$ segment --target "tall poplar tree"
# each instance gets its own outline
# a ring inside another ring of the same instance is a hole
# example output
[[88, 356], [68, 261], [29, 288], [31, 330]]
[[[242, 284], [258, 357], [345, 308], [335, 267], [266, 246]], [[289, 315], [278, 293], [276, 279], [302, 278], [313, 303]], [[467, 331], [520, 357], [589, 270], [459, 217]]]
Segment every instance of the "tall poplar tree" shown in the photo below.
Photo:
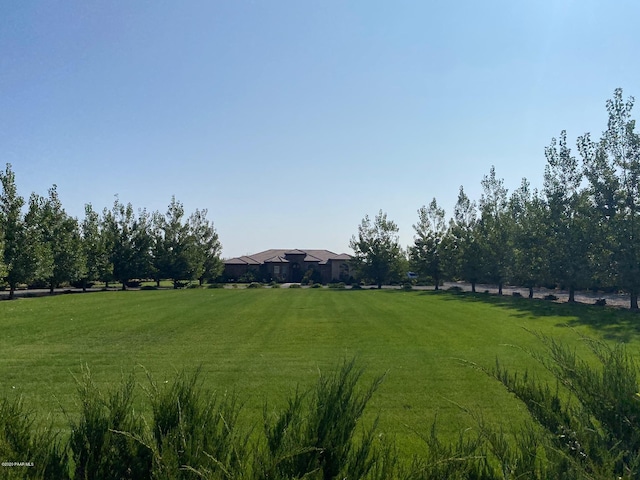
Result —
[[508, 274], [508, 269], [511, 261], [510, 238], [510, 225], [507, 208], [508, 203], [507, 190], [504, 186], [504, 180], [497, 178], [494, 165], [492, 166], [488, 175], [484, 177], [481, 183], [483, 190], [479, 205], [480, 217], [477, 228], [482, 254], [482, 276], [487, 282], [498, 284], [498, 294], [502, 296], [502, 288]]
[[443, 240], [446, 234], [445, 211], [439, 207], [434, 197], [428, 207], [422, 206], [418, 211], [418, 223], [413, 225], [415, 231], [414, 240], [414, 245], [409, 248], [409, 263], [411, 268], [423, 277], [430, 277], [433, 281], [435, 286], [435, 290], [439, 290], [439, 285], [443, 275], [444, 264], [443, 263]]
[[607, 128], [603, 133], [599, 142], [595, 144], [587, 134], [579, 139], [579, 148], [584, 161], [592, 200], [600, 215], [601, 234], [607, 235], [611, 245], [611, 258], [617, 282], [630, 296], [630, 309], [638, 309], [638, 295], [640, 291], [640, 136], [635, 130], [635, 121], [631, 116], [635, 98], [630, 97], [625, 101], [622, 96], [622, 89], [616, 89], [613, 98], [607, 101], [606, 106], [609, 118]]
[[476, 292], [476, 284], [480, 277], [482, 269], [482, 253], [478, 239], [478, 225], [476, 204], [468, 198], [462, 185], [459, 190], [458, 198], [454, 210], [454, 214], [444, 239], [445, 269], [450, 272], [452, 277], [471, 283], [472, 292]]
[[15, 179], [15, 175], [10, 164], [7, 164], [4, 172], [0, 172], [0, 181], [2, 189], [0, 193], [0, 231], [2, 248], [2, 258], [3, 269], [2, 277], [9, 286], [9, 298], [14, 298], [15, 290], [19, 284], [32, 282], [40, 274], [44, 259], [40, 257], [39, 232], [36, 231], [34, 224], [29, 224], [22, 211], [25, 203], [24, 198], [18, 195]]
[[550, 275], [555, 282], [569, 290], [569, 302], [574, 302], [576, 289], [589, 286], [591, 277], [588, 258], [591, 248], [589, 230], [591, 213], [589, 207], [587, 191], [582, 188], [583, 170], [567, 145], [566, 131], [562, 131], [558, 139], [553, 138], [549, 147], [545, 149], [546, 162], [543, 189], [548, 210], [547, 225], [547, 235], [549, 247]]

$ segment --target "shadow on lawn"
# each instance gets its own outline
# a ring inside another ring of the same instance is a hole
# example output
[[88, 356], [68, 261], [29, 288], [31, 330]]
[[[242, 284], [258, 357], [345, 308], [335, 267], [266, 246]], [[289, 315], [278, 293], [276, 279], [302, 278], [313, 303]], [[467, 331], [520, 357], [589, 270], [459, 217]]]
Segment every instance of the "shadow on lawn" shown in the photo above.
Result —
[[509, 297], [492, 294], [444, 291], [424, 291], [419, 295], [437, 295], [446, 300], [488, 304], [510, 310], [516, 317], [546, 317], [550, 316], [561, 317], [566, 317], [566, 321], [562, 321], [558, 325], [566, 325], [571, 327], [586, 326], [596, 330], [603, 338], [619, 342], [627, 343], [633, 340], [640, 340], [640, 314], [627, 310], [617, 308], [596, 306], [577, 303], [573, 304], [552, 302], [547, 300]]

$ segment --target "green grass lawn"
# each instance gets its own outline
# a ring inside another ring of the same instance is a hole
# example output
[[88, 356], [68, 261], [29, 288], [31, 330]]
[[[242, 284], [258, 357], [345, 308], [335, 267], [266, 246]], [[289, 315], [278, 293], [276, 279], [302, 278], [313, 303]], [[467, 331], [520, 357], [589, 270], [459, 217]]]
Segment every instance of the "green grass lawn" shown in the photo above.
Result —
[[509, 424], [525, 419], [525, 409], [499, 383], [460, 360], [491, 367], [496, 359], [515, 370], [533, 369], [545, 374], [523, 349], [541, 349], [540, 342], [526, 329], [560, 338], [584, 350], [578, 334], [628, 342], [632, 352], [638, 352], [640, 317], [629, 312], [578, 305], [558, 305], [547, 302], [479, 295], [408, 291], [340, 291], [325, 289], [202, 289], [184, 290], [102, 292], [0, 302], [0, 396], [24, 395], [26, 403], [40, 414], [53, 413], [56, 426], [66, 426], [60, 409], [76, 412], [74, 375], [87, 363], [98, 383], [105, 386], [117, 382], [122, 374], [136, 369], [139, 383], [146, 385], [142, 365], [158, 380], [171, 379], [177, 369], [202, 367], [205, 384], [218, 391], [235, 390], [243, 401], [246, 421], [259, 427], [265, 401], [279, 406], [298, 384], [305, 388], [314, 384], [318, 370], [330, 370], [345, 358], [357, 357], [366, 370], [365, 381], [386, 372], [386, 378], [368, 406], [367, 421], [380, 414], [379, 430], [396, 438], [402, 450], [418, 451], [421, 444], [415, 431], [426, 433], [437, 415], [440, 431], [449, 436], [475, 422], [462, 408], [481, 413], [487, 421]]

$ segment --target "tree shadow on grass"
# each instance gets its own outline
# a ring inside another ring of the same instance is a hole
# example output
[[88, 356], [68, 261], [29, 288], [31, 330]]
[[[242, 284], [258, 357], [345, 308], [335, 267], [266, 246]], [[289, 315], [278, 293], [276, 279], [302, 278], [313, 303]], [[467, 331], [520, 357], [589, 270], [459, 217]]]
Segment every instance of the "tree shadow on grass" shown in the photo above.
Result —
[[547, 300], [500, 296], [493, 294], [446, 291], [423, 291], [418, 294], [430, 296], [436, 295], [443, 299], [453, 301], [488, 304], [507, 309], [514, 315], [521, 318], [530, 317], [566, 317], [566, 321], [561, 322], [557, 325], [574, 327], [585, 326], [592, 328], [604, 338], [613, 341], [627, 343], [633, 340], [640, 340], [640, 314], [636, 312], [619, 308], [597, 306], [578, 303], [571, 304], [565, 303], [558, 303]]

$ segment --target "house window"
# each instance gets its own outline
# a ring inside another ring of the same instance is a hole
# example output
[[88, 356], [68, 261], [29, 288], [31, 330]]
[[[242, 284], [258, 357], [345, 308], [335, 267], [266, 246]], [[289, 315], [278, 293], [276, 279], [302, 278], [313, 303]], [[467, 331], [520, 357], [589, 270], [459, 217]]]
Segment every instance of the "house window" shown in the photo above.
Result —
[[273, 270], [274, 274], [279, 275], [280, 273], [280, 267], [279, 265], [275, 265], [273, 268]]

